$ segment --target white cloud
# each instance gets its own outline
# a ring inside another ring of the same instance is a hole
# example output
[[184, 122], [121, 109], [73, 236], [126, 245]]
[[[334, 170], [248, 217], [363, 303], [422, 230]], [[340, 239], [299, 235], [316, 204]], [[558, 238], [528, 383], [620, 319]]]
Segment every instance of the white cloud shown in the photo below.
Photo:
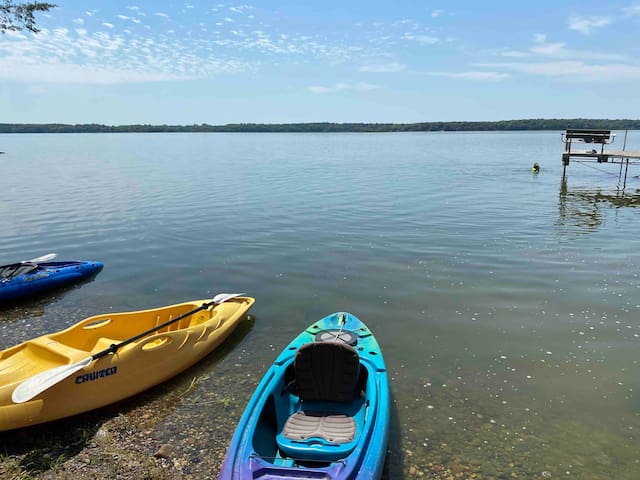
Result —
[[479, 64], [480, 67], [501, 68], [521, 73], [559, 78], [582, 82], [601, 81], [613, 81], [640, 80], [640, 66], [624, 64], [587, 64], [581, 61], [552, 61], [554, 62], [522, 63], [501, 63]]
[[230, 58], [215, 57], [209, 53], [193, 54], [194, 45], [187, 45], [179, 40], [158, 42], [153, 38], [135, 37], [121, 33], [96, 32], [92, 34], [84, 29], [72, 31], [59, 27], [51, 31], [43, 28], [38, 36], [27, 36], [8, 35], [0, 45], [0, 82], [7, 81], [35, 84], [45, 84], [50, 83], [99, 85], [172, 81], [207, 78], [222, 73], [235, 73], [249, 68], [249, 64]]
[[534, 39], [533, 39], [535, 43], [544, 43], [546, 40], [546, 34], [539, 33], [535, 33], [537, 34], [534, 34]]
[[565, 52], [565, 43], [540, 43], [530, 49], [534, 53], [542, 55], [549, 55], [551, 56], [561, 54]]
[[510, 76], [508, 73], [504, 73], [489, 71], [467, 71], [465, 72], [428, 72], [429, 75], [472, 80], [489, 81], [497, 81], [506, 79]]
[[84, 19], [80, 18], [77, 18], [73, 20], [73, 24], [74, 23], [78, 25], [83, 25], [84, 23]]
[[593, 61], [595, 60], [602, 61], [623, 61], [627, 58], [624, 55], [616, 53], [606, 53], [595, 51], [580, 51], [567, 48], [563, 42], [552, 43], [539, 42], [530, 48], [530, 52], [535, 55], [557, 58], [558, 59], [579, 59], [588, 58]]
[[380, 89], [381, 87], [377, 85], [361, 82], [358, 83], [352, 86], [352, 88], [358, 91], [370, 91]]
[[241, 5], [237, 6], [229, 7], [229, 10], [235, 13], [243, 13], [248, 10], [252, 10], [255, 8], [254, 7], [247, 5]]
[[530, 56], [529, 52], [525, 52], [514, 50], [506, 49], [502, 49], [497, 52], [498, 55], [506, 57], [515, 58], [522, 58]]
[[103, 23], [102, 24], [102, 25], [108, 28], [113, 29], [114, 27], [114, 25], [110, 23], [106, 22], [105, 22]]
[[631, 16], [640, 15], [640, 4], [636, 5], [634, 5], [624, 8], [623, 7], [623, 11], [626, 15]]
[[400, 72], [405, 70], [406, 66], [405, 64], [397, 63], [388, 63], [386, 64], [379, 64], [365, 65], [360, 67], [359, 71], [363, 72], [380, 73], [391, 73]]
[[121, 70], [94, 64], [70, 64], [49, 62], [45, 63], [16, 65], [12, 64], [13, 71], [9, 72], [7, 59], [0, 59], [0, 78], [5, 80], [18, 81], [28, 83], [44, 84], [48, 83], [55, 84], [80, 84], [107, 85], [131, 83], [138, 83], [185, 80], [190, 77], [158, 71], [154, 72], [146, 72], [131, 70]]
[[611, 18], [607, 17], [572, 17], [569, 21], [569, 28], [580, 32], [588, 36], [594, 29], [601, 28], [607, 25], [611, 24]]
[[445, 12], [441, 9], [435, 9], [437, 10], [433, 10], [431, 14], [431, 17], [435, 18], [440, 16]]
[[27, 36], [19, 31], [17, 31], [7, 30], [4, 35], [8, 38], [18, 39], [22, 40], [26, 40]]
[[408, 40], [414, 41], [420, 44], [425, 45], [432, 45], [440, 42], [439, 38], [434, 36], [421, 34], [415, 34], [410, 32], [406, 32], [402, 38]]
[[155, 16], [166, 18], [168, 19], [169, 17], [170, 16], [165, 13], [159, 12], [154, 13]]
[[369, 91], [379, 89], [380, 87], [376, 85], [365, 83], [359, 82], [361, 83], [350, 84], [352, 83], [338, 83], [332, 86], [312, 86], [308, 87], [308, 91], [315, 94], [325, 94], [334, 93], [347, 90], [364, 91]]
[[338, 92], [347, 88], [347, 84], [343, 83], [338, 83], [331, 87], [323, 87], [318, 85], [314, 85], [308, 88], [311, 93], [316, 93], [320, 94], [327, 93], [333, 93]]

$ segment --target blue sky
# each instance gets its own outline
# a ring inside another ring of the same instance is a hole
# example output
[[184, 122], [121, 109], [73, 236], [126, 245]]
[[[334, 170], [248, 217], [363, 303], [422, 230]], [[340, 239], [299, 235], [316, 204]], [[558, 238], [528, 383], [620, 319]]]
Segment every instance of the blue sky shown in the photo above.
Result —
[[219, 124], [243, 122], [273, 123], [326, 121], [339, 122], [403, 122], [537, 118], [640, 118], [640, 1], [474, 1], [338, 1], [276, 2], [247, 0], [242, 2], [133, 0], [72, 1], [55, 0], [59, 7], [38, 17], [39, 35], [23, 32], [0, 35], [0, 122], [33, 123], [45, 122], [123, 124]]

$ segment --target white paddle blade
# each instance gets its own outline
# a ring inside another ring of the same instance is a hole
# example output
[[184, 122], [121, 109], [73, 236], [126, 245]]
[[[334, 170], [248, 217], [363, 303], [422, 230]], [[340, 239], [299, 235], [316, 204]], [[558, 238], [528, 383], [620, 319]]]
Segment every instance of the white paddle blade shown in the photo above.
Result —
[[58, 255], [55, 253], [50, 253], [45, 255], [21, 262], [22, 263], [34, 263], [45, 262], [53, 260]]
[[40, 373], [20, 383], [12, 393], [12, 401], [17, 404], [26, 402], [78, 371], [87, 366], [92, 362], [93, 358], [89, 357], [79, 362], [74, 364], [60, 366]]
[[217, 295], [213, 298], [213, 302], [216, 304], [220, 304], [224, 302], [233, 298], [245, 295], [244, 293], [222, 293]]

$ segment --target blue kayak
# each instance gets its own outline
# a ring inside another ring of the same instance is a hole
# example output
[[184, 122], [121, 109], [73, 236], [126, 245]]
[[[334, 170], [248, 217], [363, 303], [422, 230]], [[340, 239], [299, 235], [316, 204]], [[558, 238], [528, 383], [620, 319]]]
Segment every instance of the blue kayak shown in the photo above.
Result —
[[371, 480], [381, 478], [388, 443], [390, 404], [388, 378], [380, 347], [370, 331], [357, 317], [348, 313], [335, 313], [313, 324], [292, 341], [278, 357], [262, 379], [243, 414], [230, 444], [219, 478], [224, 480], [347, 479]]
[[8, 304], [50, 291], [63, 286], [69, 285], [97, 274], [103, 269], [103, 263], [95, 261], [48, 261], [42, 262], [26, 261], [14, 264], [0, 266], [0, 305]]

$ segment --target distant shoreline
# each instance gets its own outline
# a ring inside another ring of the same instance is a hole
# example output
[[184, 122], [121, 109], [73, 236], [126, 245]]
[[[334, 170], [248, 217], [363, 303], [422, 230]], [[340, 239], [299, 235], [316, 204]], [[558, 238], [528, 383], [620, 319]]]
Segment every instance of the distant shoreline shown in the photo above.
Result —
[[563, 130], [567, 128], [584, 128], [622, 130], [640, 130], [640, 120], [620, 119], [578, 119], [531, 119], [496, 121], [463, 121], [407, 123], [333, 123], [329, 122], [265, 124], [248, 123], [217, 125], [202, 124], [184, 125], [161, 125], [139, 124], [114, 126], [97, 124], [62, 124], [52, 123], [36, 124], [0, 123], [0, 133], [126, 133], [131, 132], [146, 133], [193, 132], [231, 133], [344, 133], [421, 132], [491, 131], [520, 131]]

